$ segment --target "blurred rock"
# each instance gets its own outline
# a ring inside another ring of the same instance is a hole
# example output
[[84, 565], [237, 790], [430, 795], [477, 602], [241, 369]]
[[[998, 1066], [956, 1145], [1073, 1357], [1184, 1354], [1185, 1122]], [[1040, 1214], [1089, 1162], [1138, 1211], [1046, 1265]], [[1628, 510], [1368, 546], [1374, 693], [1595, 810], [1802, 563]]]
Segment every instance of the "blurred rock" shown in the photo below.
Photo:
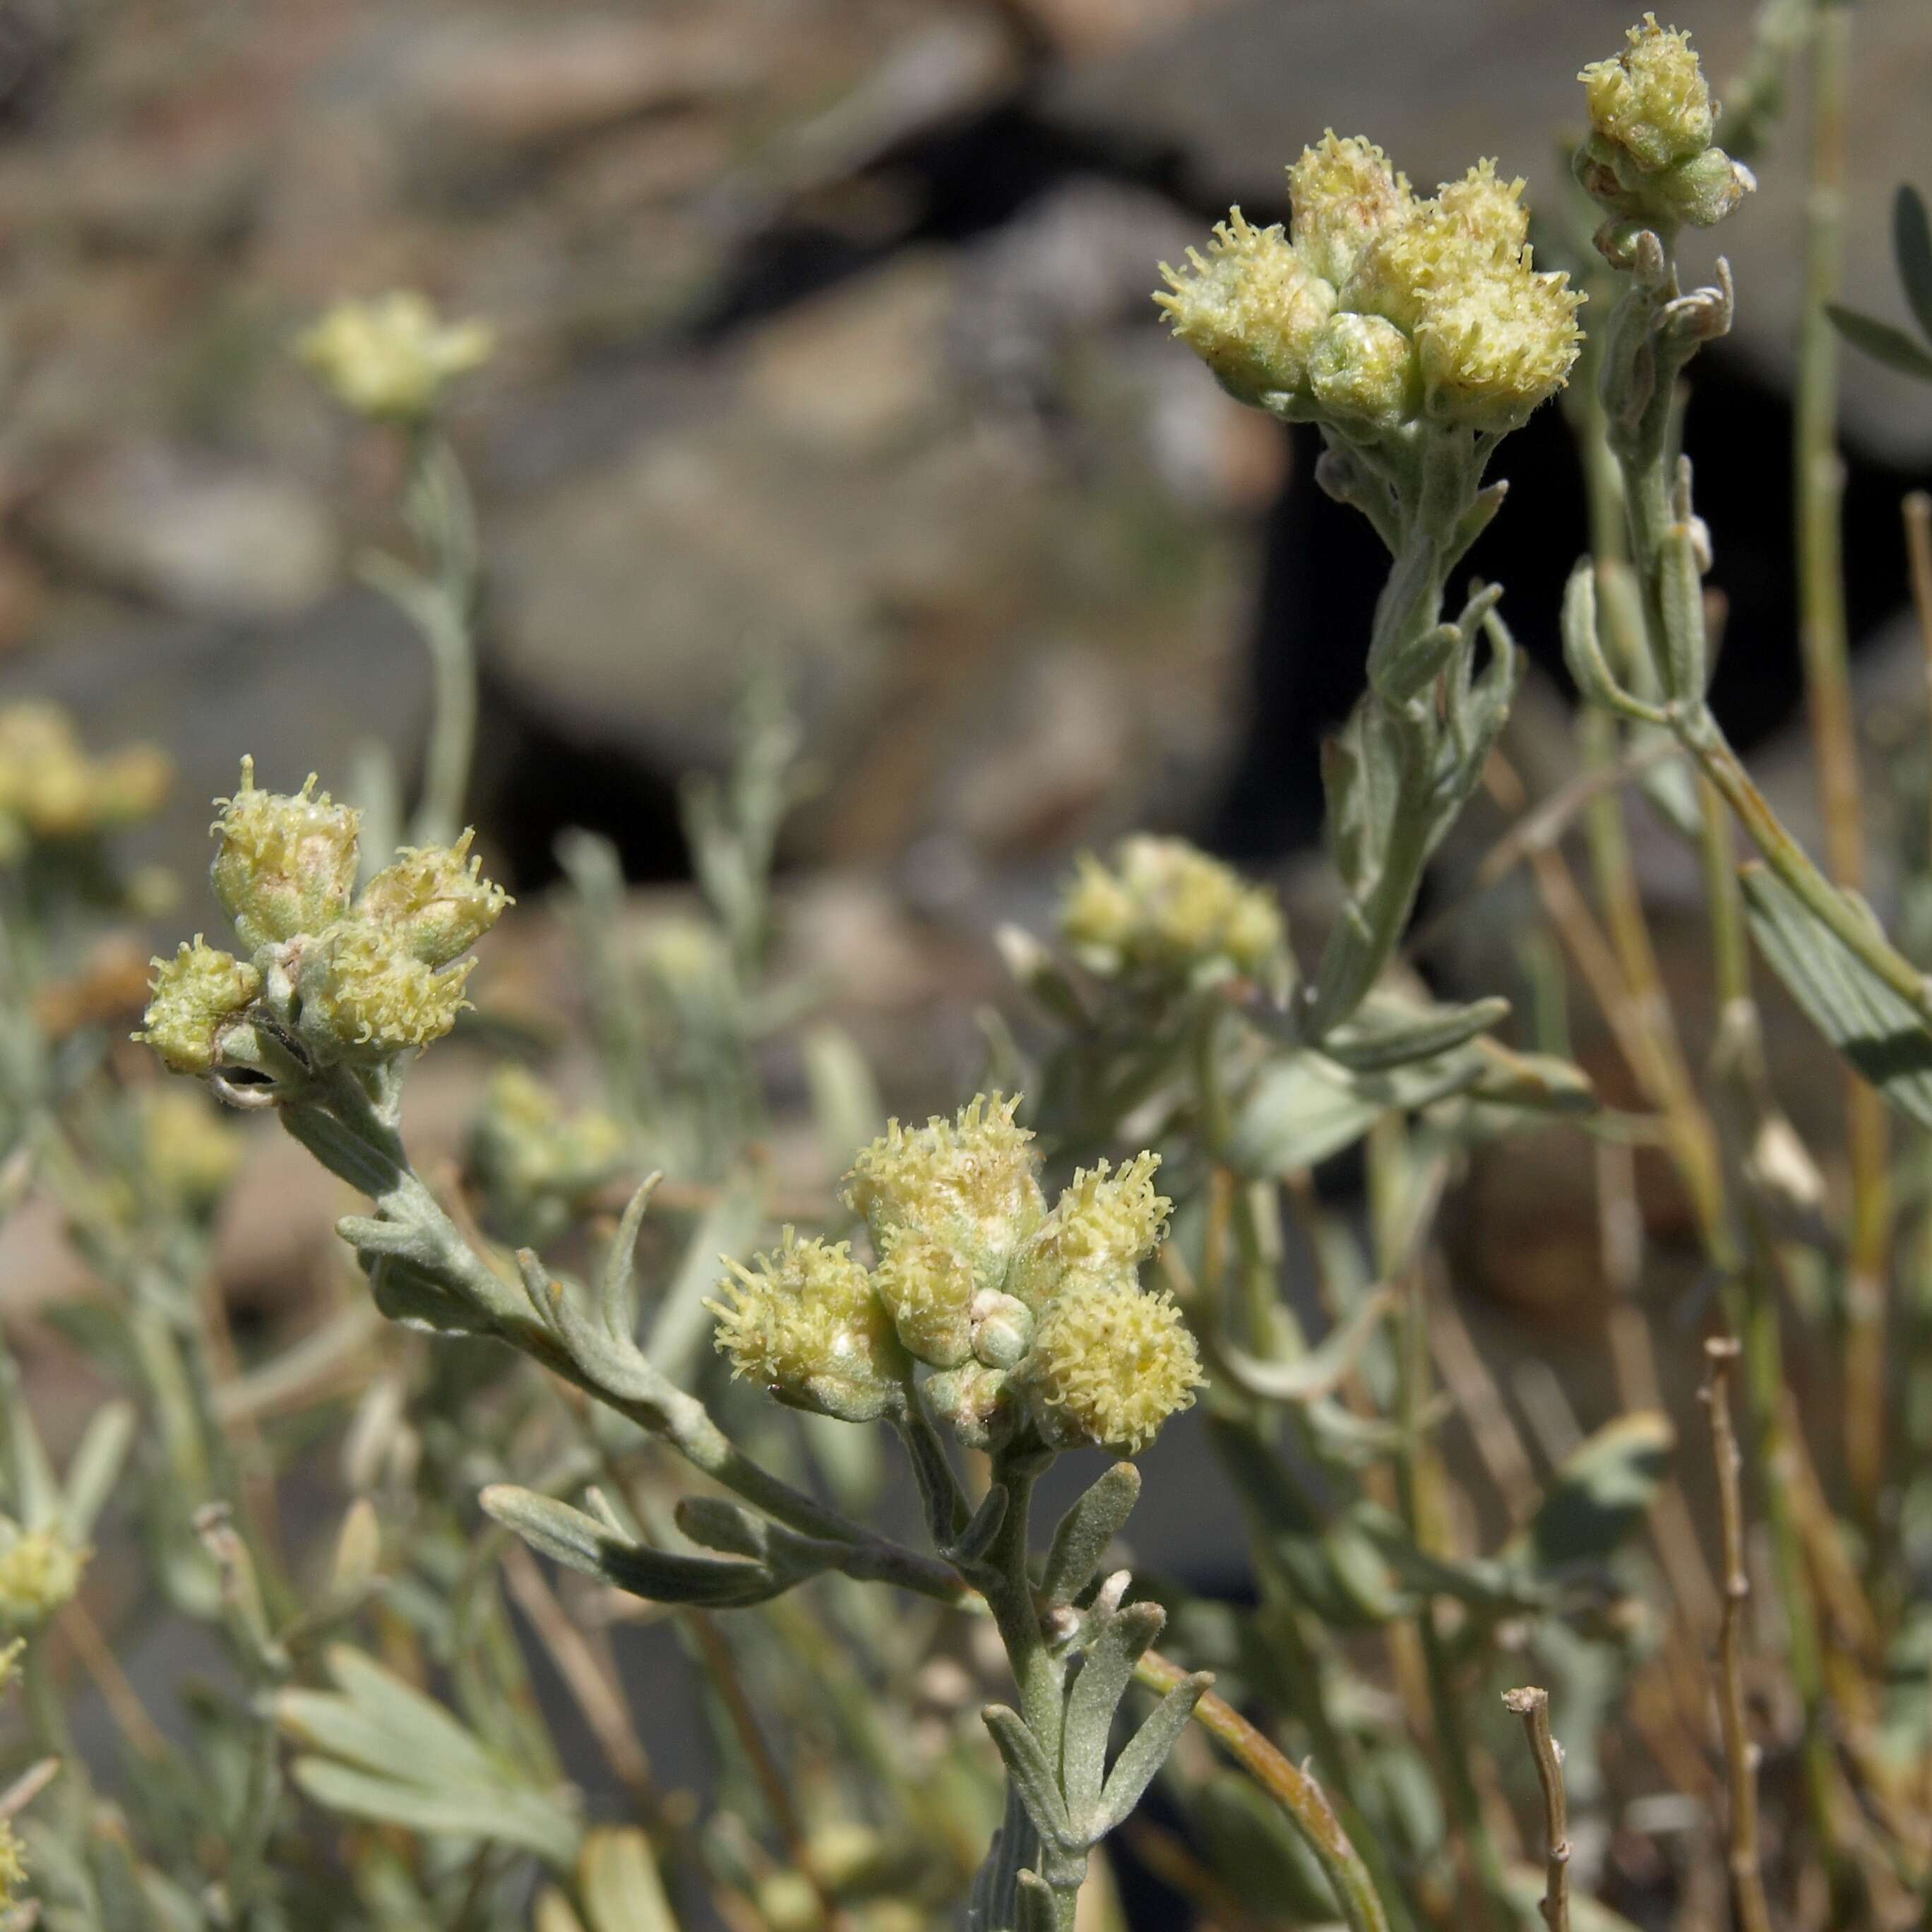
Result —
[[124, 445], [57, 473], [28, 506], [27, 529], [62, 569], [94, 584], [125, 592], [182, 613], [231, 617], [286, 616], [310, 606], [330, 587], [337, 572], [337, 548], [331, 519], [316, 494], [290, 477], [176, 446]]
[[[667, 769], [724, 758], [731, 699], [756, 658], [776, 657], [792, 677], [826, 786], [802, 823], [807, 848], [835, 859], [890, 856], [967, 807], [980, 859], [1090, 832], [1099, 814], [1184, 811], [1210, 781], [1228, 732], [1229, 661], [1240, 587], [1233, 532], [1177, 504], [1148, 459], [1151, 416], [1183, 407], [1135, 352], [1145, 331], [1114, 325], [1120, 298], [1090, 303], [1064, 340], [1049, 331], [1016, 409], [1012, 386], [988, 386], [956, 350], [981, 284], [978, 259], [910, 250], [760, 326], [693, 379], [675, 416], [652, 418], [607, 462], [570, 472], [500, 524], [497, 665], [519, 700], [572, 735], [637, 748]], [[1192, 404], [1210, 425], [1230, 426], [1233, 412], [1209, 385], [1196, 383]], [[988, 757], [1007, 777], [985, 782], [970, 774]]]

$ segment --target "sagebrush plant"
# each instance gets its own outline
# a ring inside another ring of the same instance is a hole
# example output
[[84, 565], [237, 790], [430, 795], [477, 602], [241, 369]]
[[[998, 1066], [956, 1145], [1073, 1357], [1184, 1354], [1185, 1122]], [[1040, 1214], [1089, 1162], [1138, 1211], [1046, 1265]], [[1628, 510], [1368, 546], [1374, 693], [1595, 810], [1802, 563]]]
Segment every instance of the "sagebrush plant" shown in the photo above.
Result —
[[[366, 1198], [338, 1225], [355, 1269], [311, 1330], [280, 1346], [231, 1333], [214, 1274], [213, 1226], [242, 1149], [197, 1090], [106, 1036], [117, 1010], [98, 940], [119, 912], [155, 903], [112, 838], [156, 802], [166, 779], [148, 750], [84, 751], [70, 722], [45, 707], [0, 712], [0, 1214], [49, 1196], [98, 1291], [47, 1312], [122, 1394], [69, 1450], [62, 1473], [1, 1360], [0, 1682], [20, 1674], [18, 1778], [0, 1794], [0, 1925], [116, 1932], [533, 1926], [538, 1932], [657, 1932], [677, 1924], [1010, 1932], [1123, 1924], [1114, 1835], [1204, 1925], [1906, 1927], [1932, 1898], [1932, 856], [1923, 730], [1900, 752], [1906, 918], [1896, 943], [1858, 894], [1857, 795], [1840, 784], [1827, 874], [1788, 835], [1747, 777], [1706, 703], [1713, 560], [1681, 433], [1683, 381], [1701, 344], [1728, 327], [1733, 296], [1685, 290], [1681, 232], [1747, 204], [1688, 37], [1650, 18], [1580, 76], [1589, 126], [1574, 172], [1597, 235], [1564, 270], [1539, 268], [1520, 184], [1491, 160], [1419, 196], [1382, 150], [1332, 132], [1289, 167], [1286, 227], [1233, 212], [1157, 296], [1175, 334], [1242, 403], [1319, 427], [1318, 482], [1369, 518], [1390, 552], [1364, 690], [1329, 748], [1334, 922], [1304, 974], [1276, 904], [1228, 867], [1175, 838], [1142, 834], [1078, 860], [1052, 934], [998, 935], [1030, 1013], [990, 1030], [988, 1064], [964, 1101], [920, 1125], [886, 1119], [856, 1045], [787, 981], [770, 871], [780, 827], [800, 795], [800, 733], [770, 680], [748, 692], [730, 770], [684, 801], [702, 910], [639, 931], [613, 850], [584, 833], [562, 844], [587, 1015], [591, 1083], [566, 1094], [528, 1027], [488, 1018], [488, 982], [474, 976], [509, 901], [484, 874], [462, 810], [476, 701], [470, 626], [482, 567], [463, 473], [438, 428], [446, 386], [488, 355], [487, 330], [446, 322], [420, 297], [344, 304], [299, 351], [370, 432], [402, 440], [416, 556], [365, 566], [416, 622], [437, 669], [423, 796], [405, 827], [394, 773], [371, 763], [331, 793], [246, 758], [212, 827], [220, 914], [156, 962], [136, 1039], [244, 1113], [268, 1113]], [[1444, 602], [1472, 541], [1504, 508], [1491, 469], [1507, 434], [1559, 394], [1581, 437], [1595, 550], [1570, 584], [1564, 626], [1585, 778], [1510, 835], [1540, 916], [1511, 914], [1527, 974], [1551, 936], [1602, 1006], [1640, 1096], [1628, 1110], [1600, 1105], [1546, 997], [1520, 1028], [1506, 997], [1430, 998], [1405, 950], [1427, 862], [1474, 792], [1522, 803], [1500, 745], [1522, 673], [1493, 586]], [[1558, 1135], [1594, 1168], [1620, 1414], [1587, 1434], [1546, 1388], [1534, 1454], [1449, 1292], [1436, 1216], [1475, 1156], [1505, 1137]], [[1634, 1151], [1655, 1150], [1690, 1207], [1712, 1293], [1670, 1313], [1678, 1339], [1701, 1325], [1720, 1514], [1708, 1554], [1672, 1468], [1695, 1450], [1660, 1405]], [[1133, 1574], [1120, 1541], [1165, 1427], [1199, 1426], [1248, 1532], [1252, 1600], [1227, 1603]], [[1694, 1070], [1656, 970], [1624, 822], [1637, 784], [1704, 868], [1718, 1046]], [[1749, 940], [1868, 1084], [1850, 1092], [1841, 1202], [1779, 1111], [1759, 1040]], [[1828, 234], [1815, 230], [1800, 382], [1808, 660], [1821, 716], [1836, 716]], [[690, 1658], [721, 1765], [704, 1800], [665, 1789], [610, 1630], [622, 1618], [662, 1619]], [[97, 1579], [130, 1542], [145, 1552], [149, 1607], [220, 1634], [226, 1673], [185, 1698], [176, 1736], [152, 1716], [118, 1660], [136, 1634]], [[482, 1086], [460, 1172], [413, 1162], [402, 1128], [410, 1070], [424, 1048], [466, 1030], [499, 1061]], [[1828, 174], [1841, 104], [1844, 9], [1773, 0], [1740, 128], [1760, 143], [1802, 14], [1816, 94], [1814, 166]], [[815, 1184], [772, 1162], [774, 1033], [803, 1067], [819, 1160]], [[1842, 1360], [1842, 1455], [1782, 1367], [1787, 1348]], [[602, 1764], [586, 1790], [567, 1780], [540, 1681], [566, 1696]], [[117, 1764], [77, 1746], [68, 1694], [79, 1667], [120, 1735]], [[1900, 204], [1907, 298], [1922, 322], [1932, 262], [1916, 201]], [[340, 1499], [319, 1546], [291, 1539], [285, 1486]], [[1366, 1212], [1317, 1190], [1330, 1156], [1363, 1150]], [[1035, 1505], [1063, 1456], [1082, 1486], [1048, 1535]], [[1589, 833], [1586, 896], [1559, 842], [1580, 817]], [[1932, 651], [1932, 518], [1915, 516]], [[887, 1482], [893, 1450], [917, 1499], [915, 1531]], [[1844, 745], [1820, 737], [1821, 770], [1842, 780]]]

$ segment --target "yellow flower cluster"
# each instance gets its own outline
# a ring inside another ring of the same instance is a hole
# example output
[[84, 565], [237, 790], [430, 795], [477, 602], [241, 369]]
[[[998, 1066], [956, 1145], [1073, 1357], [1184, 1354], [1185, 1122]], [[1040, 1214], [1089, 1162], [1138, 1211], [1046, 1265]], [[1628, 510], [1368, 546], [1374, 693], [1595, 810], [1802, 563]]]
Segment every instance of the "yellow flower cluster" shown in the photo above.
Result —
[[1082, 1442], [1131, 1454], [1145, 1444], [1167, 1415], [1187, 1406], [1202, 1378], [1195, 1345], [1170, 1302], [1142, 1291], [1138, 1271], [1163, 1237], [1170, 1204], [1154, 1190], [1157, 1157], [1144, 1153], [1116, 1172], [1104, 1163], [1078, 1174], [1050, 1210], [1039, 1184], [1031, 1133], [1016, 1123], [1016, 1100], [977, 1097], [954, 1118], [910, 1130], [896, 1124], [860, 1154], [847, 1178], [846, 1200], [865, 1217], [879, 1261], [869, 1273], [848, 1248], [794, 1242], [728, 1285], [716, 1339], [740, 1370], [786, 1400], [856, 1420], [884, 1414], [902, 1400], [915, 1360], [936, 1371], [923, 1384], [926, 1399], [967, 1441], [984, 1446], [998, 1431], [1026, 1426], [1055, 1446]]
[[1059, 908], [1060, 928], [1084, 964], [1105, 976], [1138, 974], [1160, 978], [1200, 979], [1236, 973], [1250, 977], [1264, 976], [1282, 960], [1285, 944], [1283, 923], [1270, 893], [1246, 884], [1235, 872], [1182, 840], [1142, 834], [1123, 840], [1109, 868], [1090, 854], [1082, 854]]
[[628, 1149], [627, 1136], [619, 1122], [596, 1109], [568, 1114], [555, 1091], [523, 1067], [506, 1065], [493, 1073], [471, 1138], [471, 1163], [488, 1194], [515, 1213], [546, 1196], [571, 1200], [602, 1184], [622, 1166]]
[[1642, 22], [1627, 32], [1625, 48], [1615, 57], [1586, 66], [1578, 76], [1585, 91], [1593, 132], [1577, 156], [1577, 173], [1589, 192], [1623, 222], [1670, 231], [1681, 224], [1708, 227], [1726, 216], [1755, 184], [1750, 173], [1712, 143], [1718, 112], [1687, 32], [1658, 26], [1654, 14], [1646, 14]]
[[220, 950], [208, 946], [199, 933], [191, 943], [184, 942], [172, 960], [157, 959], [142, 1028], [134, 1036], [152, 1046], [171, 1070], [190, 1075], [206, 1075], [218, 1063], [223, 1030], [254, 1000], [262, 988], [262, 976], [255, 968]]
[[476, 320], [448, 326], [440, 322], [428, 298], [414, 291], [397, 291], [369, 301], [345, 300], [334, 305], [298, 340], [297, 353], [347, 407], [367, 417], [406, 422], [422, 420], [431, 412], [448, 380], [487, 362], [494, 347], [494, 332]]
[[720, 1284], [725, 1300], [705, 1304], [717, 1318], [716, 1346], [730, 1358], [736, 1373], [760, 1384], [777, 1398], [795, 1406], [856, 1421], [874, 1419], [886, 1412], [904, 1382], [908, 1366], [886, 1311], [873, 1292], [870, 1275], [844, 1242], [832, 1246], [818, 1239], [801, 1242], [788, 1227], [778, 1252], [757, 1257], [754, 1270], [734, 1264], [734, 1278]]
[[1563, 275], [1534, 271], [1518, 181], [1504, 183], [1486, 160], [1431, 199], [1418, 198], [1378, 146], [1330, 131], [1288, 169], [1292, 224], [1258, 230], [1236, 210], [1216, 230], [1206, 255], [1190, 250], [1187, 271], [1161, 268], [1166, 288], [1156, 294], [1174, 330], [1240, 400], [1321, 422], [1346, 437], [1373, 441], [1423, 416], [1493, 433], [1514, 427], [1564, 384], [1577, 353], [1576, 309], [1582, 298]]
[[0, 864], [19, 858], [34, 844], [86, 838], [144, 817], [158, 806], [172, 776], [166, 755], [153, 747], [136, 745], [97, 759], [85, 752], [69, 715], [56, 704], [31, 702], [0, 709]]
[[176, 1071], [206, 1074], [219, 1062], [224, 1032], [266, 992], [277, 1001], [276, 1029], [320, 1066], [344, 1058], [377, 1062], [428, 1045], [453, 1026], [473, 962], [460, 956], [496, 922], [508, 900], [502, 889], [483, 880], [466, 832], [454, 847], [406, 849], [352, 899], [358, 862], [358, 814], [314, 790], [314, 776], [293, 796], [266, 792], [255, 787], [252, 760], [242, 760], [241, 784], [211, 829], [218, 841], [211, 881], [252, 964], [196, 941], [170, 962], [160, 962], [142, 1034]]
[[50, 1527], [28, 1530], [0, 1517], [0, 1623], [18, 1628], [39, 1625], [75, 1595], [91, 1551], [73, 1544], [59, 1528]]

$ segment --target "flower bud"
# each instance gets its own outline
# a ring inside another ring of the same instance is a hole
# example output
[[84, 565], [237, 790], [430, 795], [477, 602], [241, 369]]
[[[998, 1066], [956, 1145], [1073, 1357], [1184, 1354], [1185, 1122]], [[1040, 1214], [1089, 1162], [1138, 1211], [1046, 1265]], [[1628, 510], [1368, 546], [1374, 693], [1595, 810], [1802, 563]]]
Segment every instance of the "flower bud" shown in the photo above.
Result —
[[1082, 962], [1092, 970], [1109, 976], [1130, 971], [1184, 979], [1232, 971], [1259, 977], [1280, 961], [1284, 942], [1281, 922], [1270, 894], [1245, 884], [1234, 872], [1181, 840], [1136, 835], [1121, 842], [1111, 870], [1084, 854], [1060, 904], [1059, 926]]
[[1344, 313], [1334, 316], [1318, 339], [1309, 363], [1309, 388], [1323, 411], [1366, 432], [1392, 430], [1414, 414], [1421, 394], [1415, 351], [1408, 338], [1392, 323], [1378, 316]]
[[890, 1315], [900, 1340], [914, 1357], [937, 1368], [957, 1367], [974, 1353], [970, 1311], [976, 1290], [970, 1264], [951, 1248], [911, 1227], [896, 1225], [884, 1230], [880, 1261], [874, 1276], [876, 1292]]
[[1339, 138], [1329, 129], [1318, 143], [1306, 148], [1288, 170], [1293, 213], [1292, 236], [1295, 248], [1314, 273], [1338, 287], [1347, 280], [1378, 232], [1406, 219], [1413, 201], [1407, 178], [1394, 170], [1382, 149], [1360, 137]]
[[338, 921], [314, 938], [302, 952], [298, 978], [301, 1036], [322, 1060], [346, 1058], [376, 1063], [426, 1046], [449, 1033], [466, 1002], [464, 992], [474, 958], [435, 970], [416, 957], [392, 930], [358, 917]]
[[1010, 1294], [984, 1292], [975, 1297], [970, 1309], [972, 1354], [979, 1362], [992, 1369], [1011, 1370], [1022, 1359], [1030, 1345], [1035, 1325], [1034, 1315], [1024, 1302]]
[[416, 422], [430, 415], [448, 380], [488, 361], [494, 346], [494, 332], [482, 322], [442, 325], [428, 299], [414, 291], [396, 291], [370, 302], [339, 302], [298, 340], [296, 352], [346, 406], [370, 418]]
[[152, 960], [155, 971], [142, 1029], [132, 1036], [152, 1046], [172, 1070], [196, 1076], [210, 1072], [220, 1056], [219, 1036], [225, 1025], [249, 1005], [262, 990], [262, 975], [254, 968], [224, 951], [208, 947], [198, 934], [191, 944], [183, 943], [173, 960]]
[[1028, 1242], [1013, 1272], [1012, 1291], [1034, 1309], [1050, 1299], [1071, 1274], [1130, 1274], [1154, 1253], [1164, 1238], [1172, 1202], [1155, 1190], [1153, 1178], [1160, 1164], [1159, 1155], [1144, 1151], [1115, 1171], [1103, 1160], [1090, 1169], [1078, 1169], [1050, 1214]]
[[1016, 1376], [1028, 1390], [1035, 1424], [1049, 1442], [1064, 1446], [1085, 1444], [1130, 1456], [1147, 1447], [1168, 1416], [1190, 1406], [1203, 1381], [1196, 1343], [1169, 1295], [1142, 1293], [1129, 1274], [1106, 1276], [1084, 1276], [1072, 1280], [1042, 1312], [1028, 1355]]
[[1582, 70], [1593, 131], [1575, 158], [1577, 179], [1612, 216], [1598, 243], [1614, 261], [1627, 262], [1635, 232], [1646, 226], [1667, 234], [1681, 225], [1710, 227], [1727, 216], [1756, 183], [1750, 171], [1712, 144], [1718, 112], [1687, 33], [1659, 28], [1653, 14], [1629, 32], [1623, 53]]
[[28, 1531], [0, 1518], [0, 1623], [18, 1628], [40, 1624], [76, 1595], [91, 1551], [73, 1544], [59, 1528], [50, 1527]]
[[210, 829], [220, 842], [211, 869], [211, 884], [244, 946], [251, 952], [304, 933], [317, 933], [346, 910], [357, 869], [358, 814], [350, 806], [334, 805], [326, 792], [314, 796], [315, 776], [311, 774], [298, 794], [290, 796], [258, 790], [254, 786], [253, 759], [243, 758], [240, 787], [232, 797], [218, 801], [222, 814]]
[[817, 1238], [801, 1243], [788, 1227], [778, 1252], [757, 1257], [755, 1271], [733, 1264], [734, 1278], [719, 1284], [726, 1300], [704, 1304], [717, 1318], [716, 1346], [732, 1360], [734, 1372], [762, 1385], [776, 1398], [792, 1406], [854, 1421], [875, 1420], [899, 1401], [910, 1366], [870, 1276], [844, 1243], [832, 1246]]
[[1612, 58], [1592, 64], [1580, 71], [1592, 127], [1606, 140], [1626, 150], [1644, 170], [1658, 171], [1683, 161], [1711, 146], [1717, 114], [1688, 32], [1659, 28], [1654, 14], [1647, 13], [1640, 24], [1626, 31], [1626, 50]]
[[1012, 1253], [1045, 1214], [1045, 1202], [1035, 1178], [1032, 1133], [1015, 1122], [1018, 1099], [979, 1096], [950, 1122], [934, 1116], [923, 1128], [908, 1131], [895, 1120], [881, 1136], [860, 1153], [847, 1178], [844, 1198], [866, 1219], [881, 1256], [889, 1253], [896, 1228], [910, 1230], [954, 1253], [964, 1266], [975, 1288], [1001, 1288]]
[[1008, 1392], [1012, 1379], [1007, 1370], [988, 1366], [976, 1360], [932, 1376], [921, 1385], [920, 1395], [927, 1406], [969, 1448], [988, 1448], [997, 1427], [1010, 1408]]
[[545, 1196], [571, 1200], [602, 1184], [623, 1164], [628, 1149], [628, 1136], [619, 1121], [595, 1109], [568, 1114], [555, 1092], [524, 1068], [508, 1065], [494, 1072], [471, 1136], [470, 1163], [488, 1195], [517, 1214]]
[[96, 760], [86, 754], [67, 712], [51, 704], [34, 702], [0, 709], [0, 819], [11, 834], [7, 844], [19, 850], [29, 841], [80, 838], [145, 817], [160, 802], [172, 776], [166, 756], [152, 746], [134, 746]]
[[1305, 387], [1308, 352], [1334, 303], [1334, 290], [1310, 269], [1278, 225], [1257, 230], [1235, 208], [1214, 230], [1205, 256], [1190, 248], [1185, 273], [1160, 265], [1167, 287], [1153, 298], [1167, 313], [1174, 334], [1199, 355], [1224, 387], [1242, 401], [1258, 404], [1274, 394], [1299, 394]]
[[469, 856], [474, 830], [466, 830], [454, 846], [404, 848], [397, 860], [370, 879], [356, 901], [356, 916], [389, 928], [411, 956], [430, 967], [447, 966], [474, 944], [496, 922], [510, 900], [503, 889], [482, 878], [480, 858]]

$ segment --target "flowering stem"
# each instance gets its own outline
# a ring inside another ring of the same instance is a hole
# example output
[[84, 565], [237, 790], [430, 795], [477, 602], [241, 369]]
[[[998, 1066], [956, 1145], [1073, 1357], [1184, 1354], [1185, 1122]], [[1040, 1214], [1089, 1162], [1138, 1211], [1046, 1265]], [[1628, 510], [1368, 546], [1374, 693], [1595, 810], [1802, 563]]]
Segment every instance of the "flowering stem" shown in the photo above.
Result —
[[676, 1388], [634, 1348], [605, 1360], [570, 1348], [537, 1317], [522, 1292], [500, 1276], [472, 1246], [413, 1170], [393, 1118], [392, 1102], [374, 1093], [353, 1070], [340, 1066], [321, 1076], [312, 1094], [282, 1108], [283, 1124], [328, 1168], [373, 1196], [376, 1217], [345, 1221], [341, 1230], [371, 1268], [399, 1263], [448, 1300], [446, 1323], [458, 1331], [490, 1334], [668, 1443], [694, 1466], [782, 1523], [800, 1533], [848, 1546], [842, 1568], [851, 1576], [890, 1582], [946, 1603], [958, 1604], [968, 1588], [950, 1567], [890, 1541], [778, 1478], [744, 1454], [718, 1427], [701, 1401]]

